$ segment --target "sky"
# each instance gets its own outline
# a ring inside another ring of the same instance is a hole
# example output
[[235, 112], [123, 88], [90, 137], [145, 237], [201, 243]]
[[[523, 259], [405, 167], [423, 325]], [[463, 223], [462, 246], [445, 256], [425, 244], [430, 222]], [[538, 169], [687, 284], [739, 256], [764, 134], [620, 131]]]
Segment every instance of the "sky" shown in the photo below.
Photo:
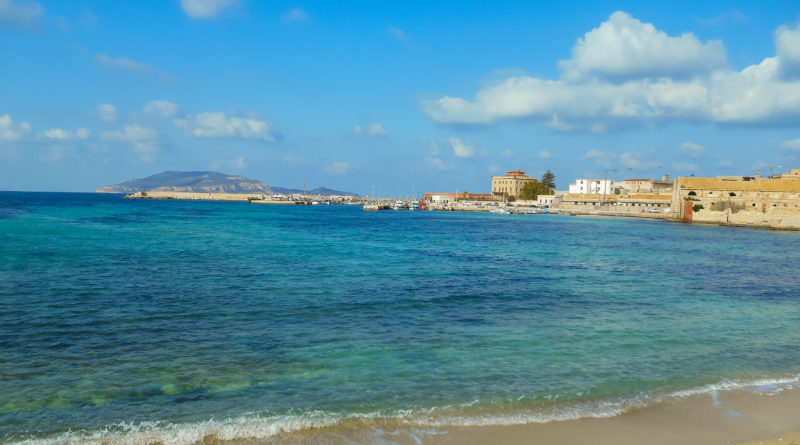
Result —
[[262, 180], [270, 185], [295, 188], [324, 186], [350, 192], [400, 197], [422, 192], [490, 192], [490, 176], [519, 168], [538, 178], [547, 169], [555, 173], [557, 188], [564, 189], [577, 178], [631, 178], [767, 174], [800, 167], [800, 4], [796, 1], [544, 2], [405, 1], [401, 2], [224, 0], [83, 1], [0, 0], [0, 190], [85, 191], [168, 170], [213, 170]]

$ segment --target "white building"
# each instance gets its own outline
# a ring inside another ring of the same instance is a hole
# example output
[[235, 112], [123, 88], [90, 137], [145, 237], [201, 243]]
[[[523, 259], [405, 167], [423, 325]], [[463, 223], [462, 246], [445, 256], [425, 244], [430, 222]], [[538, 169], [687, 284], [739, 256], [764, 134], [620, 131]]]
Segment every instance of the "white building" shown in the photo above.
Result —
[[576, 179], [575, 183], [569, 185], [569, 194], [613, 194], [614, 192], [615, 184], [613, 180], [609, 179]]

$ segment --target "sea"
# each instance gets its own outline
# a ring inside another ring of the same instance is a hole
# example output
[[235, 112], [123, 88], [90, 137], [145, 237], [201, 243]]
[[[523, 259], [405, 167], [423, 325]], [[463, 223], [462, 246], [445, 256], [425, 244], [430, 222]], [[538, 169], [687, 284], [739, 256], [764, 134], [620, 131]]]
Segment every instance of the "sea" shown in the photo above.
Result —
[[797, 384], [800, 373], [800, 233], [623, 218], [414, 211], [365, 212], [358, 206], [279, 206], [207, 201], [130, 200], [111, 194], [0, 192], [0, 442], [38, 444], [71, 443], [146, 443], [185, 444], [235, 441], [276, 442], [308, 431], [352, 427], [375, 432], [363, 442], [391, 443], [382, 424], [417, 432], [417, 443], [454, 426], [523, 424], [579, 418], [615, 416], [635, 408], [693, 394], [745, 388], [780, 388]]

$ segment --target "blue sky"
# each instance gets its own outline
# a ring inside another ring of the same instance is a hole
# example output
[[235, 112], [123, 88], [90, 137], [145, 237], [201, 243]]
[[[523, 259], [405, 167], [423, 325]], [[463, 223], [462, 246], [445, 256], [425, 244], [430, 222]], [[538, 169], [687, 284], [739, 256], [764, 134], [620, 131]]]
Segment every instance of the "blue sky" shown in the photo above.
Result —
[[800, 167], [800, 5], [796, 2], [576, 2], [556, 5], [532, 2], [296, 2], [231, 0], [91, 1], [0, 0], [0, 190], [85, 191], [166, 170], [214, 170], [251, 177], [283, 187], [324, 186], [365, 194], [374, 186], [385, 195], [404, 196], [412, 192], [490, 191], [490, 175], [521, 168], [536, 176], [550, 168], [561, 190], [577, 177], [602, 177], [606, 167], [613, 178], [768, 173], [768, 166]]

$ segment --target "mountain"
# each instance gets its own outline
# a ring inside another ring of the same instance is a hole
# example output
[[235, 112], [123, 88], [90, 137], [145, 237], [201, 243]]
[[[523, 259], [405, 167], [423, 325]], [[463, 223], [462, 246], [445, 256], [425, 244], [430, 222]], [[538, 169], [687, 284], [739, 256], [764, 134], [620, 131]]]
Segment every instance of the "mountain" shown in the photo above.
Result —
[[195, 172], [165, 171], [145, 178], [129, 180], [120, 184], [101, 187], [95, 190], [99, 193], [133, 193], [139, 191], [162, 191], [208, 193], [254, 193], [273, 194], [272, 189], [266, 184], [258, 180], [211, 171]]
[[[335, 190], [324, 187], [318, 187], [314, 189], [307, 190], [307, 195], [332, 196], [332, 195], [339, 196], [349, 196], [358, 197], [359, 195], [355, 193]], [[272, 187], [273, 192], [276, 194], [282, 194], [286, 195], [297, 194], [302, 194], [304, 190], [287, 188], [277, 187]]]
[[[267, 195], [278, 194], [302, 194], [303, 190], [278, 187], [271, 187], [260, 181], [240, 176], [229, 175], [224, 173], [208, 171], [198, 172], [165, 171], [145, 178], [129, 180], [120, 184], [100, 187], [96, 191], [100, 193], [123, 193], [128, 194], [143, 191], [184, 192], [207, 193], [259, 193]], [[359, 196], [355, 193], [338, 191], [323, 187], [319, 187], [306, 192], [310, 195], [322, 195]]]

